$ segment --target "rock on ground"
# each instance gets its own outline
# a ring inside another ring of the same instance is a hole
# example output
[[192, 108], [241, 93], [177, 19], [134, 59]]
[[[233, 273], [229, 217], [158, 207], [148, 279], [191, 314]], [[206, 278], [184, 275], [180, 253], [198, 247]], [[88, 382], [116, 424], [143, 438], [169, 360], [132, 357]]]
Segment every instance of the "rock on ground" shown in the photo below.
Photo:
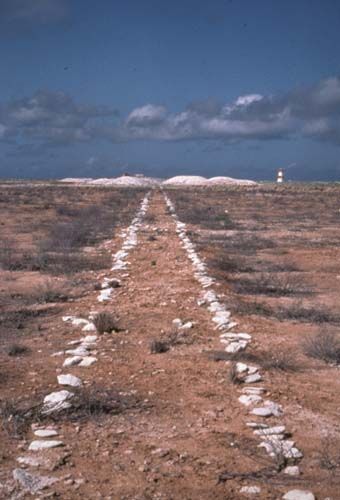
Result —
[[297, 490], [291, 490], [288, 492], [283, 496], [283, 500], [315, 500], [315, 497], [313, 493], [309, 491], [295, 489]]
[[13, 472], [13, 478], [21, 484], [23, 488], [33, 494], [37, 493], [37, 492], [46, 488], [57, 482], [59, 479], [47, 476], [40, 476], [36, 474], [32, 474], [25, 471], [21, 469], [15, 469]]
[[29, 450], [32, 451], [37, 451], [63, 446], [63, 442], [62, 441], [52, 440], [33, 440], [29, 446]]

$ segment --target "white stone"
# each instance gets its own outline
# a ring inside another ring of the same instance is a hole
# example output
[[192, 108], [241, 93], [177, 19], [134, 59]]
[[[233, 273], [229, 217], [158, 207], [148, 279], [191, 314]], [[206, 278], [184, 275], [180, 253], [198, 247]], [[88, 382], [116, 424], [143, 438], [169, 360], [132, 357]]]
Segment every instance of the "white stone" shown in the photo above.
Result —
[[263, 429], [268, 428], [268, 425], [263, 423], [253, 422], [250, 422], [246, 423], [246, 425], [251, 428], [259, 429]]
[[89, 335], [85, 336], [82, 340], [81, 338], [81, 341], [88, 344], [93, 343], [95, 343], [97, 341], [98, 337], [97, 335]]
[[226, 347], [225, 351], [229, 353], [236, 353], [240, 351], [245, 349], [247, 345], [247, 342], [245, 341], [241, 341], [239, 342], [232, 342]]
[[75, 340], [67, 342], [67, 345], [77, 345], [81, 343], [82, 341], [82, 339], [79, 339]]
[[244, 382], [248, 384], [250, 383], [254, 383], [262, 381], [262, 376], [258, 373], [254, 373], [245, 377]]
[[74, 356], [72, 357], [66, 358], [63, 364], [63, 367], [67, 367], [79, 364], [82, 360], [83, 358], [80, 356]]
[[193, 323], [189, 321], [189, 322], [186, 323], [180, 326], [179, 329], [183, 330], [190, 329], [193, 327]]
[[89, 367], [97, 361], [97, 358], [91, 356], [87, 356], [86, 358], [85, 356], [79, 364], [80, 367]]
[[211, 312], [224, 311], [225, 309], [225, 307], [221, 304], [219, 302], [215, 301], [216, 302], [213, 302], [209, 305], [208, 310]]
[[288, 450], [287, 451], [285, 454], [285, 456], [286, 458], [299, 459], [303, 458], [303, 453], [296, 447], [294, 446]]
[[282, 498], [284, 499], [282, 500], [315, 500], [315, 496], [314, 495], [311, 491], [294, 489], [296, 490], [291, 490], [285, 494]]
[[13, 476], [14, 480], [18, 481], [25, 490], [30, 492], [30, 494], [35, 494], [42, 490], [46, 489], [60, 480], [58, 478], [45, 476], [40, 476], [36, 474], [32, 474], [22, 469], [15, 469], [13, 472]]
[[300, 475], [300, 471], [298, 466], [288, 466], [283, 470], [283, 474], [284, 473], [288, 475], [294, 476], [298, 476]]
[[247, 333], [234, 333], [228, 332], [230, 333], [225, 333], [220, 336], [221, 337], [232, 340], [236, 339], [245, 340], [251, 340], [251, 335]]
[[38, 429], [34, 431], [34, 434], [38, 437], [46, 438], [51, 437], [57, 436], [58, 434], [58, 432], [56, 430], [52, 429]]
[[246, 406], [248, 406], [259, 403], [263, 399], [259, 396], [254, 394], [255, 395], [241, 395], [238, 399], [240, 403]]
[[66, 350], [66, 353], [73, 356], [81, 356], [79, 357], [87, 356], [89, 353], [87, 349], [82, 346], [80, 346], [75, 349]]
[[30, 443], [29, 448], [30, 451], [39, 451], [58, 447], [63, 446], [63, 442], [62, 441], [52, 440], [35, 440]]
[[89, 323], [88, 320], [81, 318], [77, 318], [73, 317], [72, 320], [72, 325], [77, 326], [83, 325], [87, 325]]
[[64, 385], [74, 387], [78, 387], [82, 385], [82, 381], [77, 377], [73, 375], [69, 374], [62, 374], [57, 376], [58, 381], [59, 385]]
[[87, 332], [92, 331], [96, 331], [96, 328], [94, 324], [93, 323], [89, 323], [83, 327], [82, 330], [82, 331]]
[[245, 486], [240, 489], [240, 493], [252, 495], [256, 495], [260, 493], [261, 492], [261, 488], [257, 486]]
[[294, 441], [290, 440], [282, 440], [282, 436], [268, 436], [266, 440], [260, 443], [259, 447], [264, 447], [269, 455], [273, 457], [282, 454], [286, 458], [293, 458], [295, 459], [302, 458], [302, 453], [293, 445], [295, 445]]
[[74, 394], [66, 390], [57, 391], [49, 394], [50, 395], [45, 396], [44, 401], [43, 413], [50, 413], [55, 411], [59, 411], [63, 409], [70, 408], [71, 404], [67, 401], [74, 396]]
[[62, 319], [64, 322], [69, 322], [73, 320], [74, 318], [74, 316], [63, 316]]
[[250, 375], [254, 374], [258, 372], [258, 367], [254, 366], [248, 365], [248, 374]]
[[253, 414], [257, 416], [266, 417], [268, 417], [272, 416], [272, 410], [268, 407], [269, 408], [263, 407], [259, 407], [261, 408], [255, 408], [250, 412]]
[[285, 432], [285, 426], [272, 426], [274, 427], [269, 427], [265, 429], [255, 430], [254, 433], [255, 435], [264, 436], [273, 435], [277, 435], [284, 434]]
[[255, 386], [256, 387], [244, 387], [242, 390], [243, 393], [250, 394], [260, 394], [265, 392], [267, 390], [263, 387], [259, 387]]
[[245, 364], [241, 362], [237, 362], [236, 365], [236, 369], [237, 373], [243, 373], [247, 371], [248, 371], [248, 365]]
[[103, 290], [102, 289], [97, 299], [99, 302], [108, 301], [110, 298], [111, 294], [113, 290], [113, 288], [107, 288]]

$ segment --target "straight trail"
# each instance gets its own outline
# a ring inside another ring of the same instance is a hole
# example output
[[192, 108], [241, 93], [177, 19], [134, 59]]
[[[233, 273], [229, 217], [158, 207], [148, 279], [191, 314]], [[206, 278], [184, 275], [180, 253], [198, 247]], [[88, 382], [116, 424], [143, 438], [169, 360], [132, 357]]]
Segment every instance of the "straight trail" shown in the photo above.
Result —
[[[55, 417], [60, 439], [65, 443], [62, 460], [52, 469], [57, 480], [51, 493], [65, 499], [145, 500], [150, 499], [229, 499], [240, 498], [240, 488], [248, 476], [252, 485], [261, 475], [258, 471], [270, 467], [270, 461], [265, 458], [259, 459], [258, 441], [245, 426], [247, 411], [238, 403], [239, 390], [228, 378], [229, 368], [224, 361], [215, 362], [208, 355], [208, 351], [221, 351], [220, 332], [214, 325], [211, 312], [196, 303], [202, 295], [202, 286], [194, 276], [194, 269], [176, 231], [176, 224], [167, 206], [162, 191], [154, 191], [149, 198], [149, 207], [134, 237], [135, 242], [125, 254], [122, 268], [109, 271], [97, 278], [119, 278], [122, 285], [109, 291], [108, 300], [99, 303], [97, 292], [90, 293], [71, 306], [69, 313], [85, 318], [95, 311], [106, 311], [118, 317], [121, 330], [115, 333], [99, 335], [94, 352], [97, 361], [89, 367], [71, 366], [66, 371], [82, 380], [85, 386], [91, 389], [108, 391], [119, 395], [124, 404], [116, 414], [96, 414], [81, 418]], [[79, 335], [79, 329], [66, 325], [59, 345], [72, 344]], [[169, 351], [154, 354], [150, 347], [155, 341], [170, 342]], [[60, 373], [61, 357], [49, 357], [46, 365]], [[261, 499], [274, 498], [268, 484], [261, 482]], [[55, 379], [46, 372], [45, 378], [50, 390], [55, 390]], [[116, 253], [122, 243], [118, 237], [108, 244]], [[225, 482], [219, 481], [219, 477], [227, 472], [232, 476]], [[176, 319], [190, 328], [179, 328], [173, 324]], [[213, 287], [218, 294], [218, 283]]]
[[[144, 222], [138, 234], [138, 244], [128, 257], [128, 270], [122, 273], [123, 283], [106, 306], [107, 310], [119, 315], [121, 323], [128, 333], [119, 334], [98, 364], [97, 383], [112, 384], [124, 394], [132, 395], [143, 401], [143, 408], [126, 412], [104, 421], [99, 430], [87, 425], [81, 432], [83, 438], [76, 443], [73, 455], [74, 462], [87, 468], [87, 492], [95, 498], [98, 491], [113, 498], [176, 498], [187, 499], [233, 498], [238, 495], [239, 483], [218, 484], [218, 475], [226, 470], [243, 472], [259, 468], [251, 457], [240, 452], [252, 438], [239, 436], [244, 427], [244, 411], [236, 400], [239, 394], [228, 380], [228, 369], [224, 362], [217, 363], [208, 358], [206, 351], [221, 350], [219, 332], [215, 330], [209, 312], [196, 303], [203, 290], [194, 277], [192, 265], [181, 245], [173, 219], [168, 212], [162, 192], [155, 192], [150, 199], [150, 205]], [[153, 340], [162, 340], [175, 331], [173, 322], [176, 318], [193, 323], [193, 327], [184, 331], [182, 341], [164, 353], [152, 354], [149, 347]]]

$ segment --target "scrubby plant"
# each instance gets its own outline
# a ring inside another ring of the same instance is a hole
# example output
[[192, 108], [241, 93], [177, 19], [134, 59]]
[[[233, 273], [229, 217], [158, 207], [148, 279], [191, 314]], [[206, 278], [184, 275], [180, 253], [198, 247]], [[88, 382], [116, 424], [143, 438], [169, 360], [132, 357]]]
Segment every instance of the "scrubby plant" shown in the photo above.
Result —
[[67, 300], [68, 296], [65, 292], [65, 287], [60, 284], [55, 282], [51, 279], [47, 279], [41, 284], [37, 287], [33, 293], [33, 298], [39, 303], [63, 302]]
[[266, 370], [277, 370], [287, 372], [293, 372], [298, 370], [298, 365], [296, 360], [294, 356], [291, 352], [287, 351], [279, 351], [275, 353], [268, 353], [260, 359], [261, 366]]
[[105, 332], [110, 333], [114, 331], [118, 331], [119, 329], [116, 318], [110, 313], [108, 312], [99, 312], [94, 318], [93, 322], [99, 334], [107, 333]]
[[250, 294], [276, 295], [283, 296], [305, 293], [308, 291], [306, 287], [298, 276], [289, 274], [279, 275], [278, 274], [272, 275], [263, 272], [262, 274], [252, 277], [252, 279], [244, 278], [235, 280], [233, 283], [233, 288], [237, 293]]
[[24, 345], [18, 344], [13, 343], [8, 347], [6, 351], [9, 356], [19, 356], [23, 354], [25, 354], [29, 352], [29, 348], [28, 347]]
[[152, 340], [150, 344], [150, 352], [153, 354], [164, 353], [168, 351], [169, 350], [169, 346], [168, 342], [160, 340]]
[[303, 342], [303, 350], [306, 355], [310, 357], [322, 360], [329, 363], [333, 363], [340, 364], [340, 337], [333, 332], [325, 330], [327, 331], [320, 331], [315, 335], [305, 338]]

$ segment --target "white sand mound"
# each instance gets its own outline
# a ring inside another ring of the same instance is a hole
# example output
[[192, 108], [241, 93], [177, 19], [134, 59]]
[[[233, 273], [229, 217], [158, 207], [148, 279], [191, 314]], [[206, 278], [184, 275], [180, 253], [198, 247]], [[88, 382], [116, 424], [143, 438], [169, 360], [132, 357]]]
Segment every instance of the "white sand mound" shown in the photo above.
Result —
[[188, 175], [176, 176], [162, 182], [158, 179], [150, 177], [125, 175], [115, 178], [101, 178], [97, 179], [89, 178], [67, 178], [61, 179], [61, 182], [79, 184], [127, 187], [153, 187], [161, 184], [171, 186], [200, 186], [223, 185], [253, 185], [258, 183], [245, 179], [239, 179], [223, 176], [219, 176], [208, 179], [201, 176]]
[[228, 177], [222, 176], [218, 176], [209, 179], [209, 184], [219, 185], [232, 184], [252, 185], [256, 184], [256, 182], [251, 180], [243, 179], [239, 179]]
[[65, 179], [61, 179], [60, 182], [71, 183], [88, 183], [94, 180], [91, 178], [63, 178]]
[[144, 177], [126, 176], [122, 176], [114, 179], [111, 179], [112, 183], [112, 185], [123, 186], [142, 186], [140, 187], [157, 185], [160, 183], [157, 179], [149, 177]]
[[209, 184], [234, 184], [237, 180], [234, 178], [222, 176], [218, 176], [209, 179]]
[[66, 182], [70, 183], [83, 184], [85, 183], [91, 185], [115, 186], [130, 187], [149, 187], [157, 185], [160, 183], [158, 179], [148, 177], [126, 176], [122, 176], [117, 178], [100, 178], [96, 179], [90, 178], [69, 178], [61, 179], [61, 182]]
[[162, 183], [165, 185], [205, 185], [208, 183], [208, 179], [205, 178], [201, 176], [193, 176], [187, 175], [189, 176], [182, 175], [184, 176], [176, 176], [169, 179], [168, 179]]

